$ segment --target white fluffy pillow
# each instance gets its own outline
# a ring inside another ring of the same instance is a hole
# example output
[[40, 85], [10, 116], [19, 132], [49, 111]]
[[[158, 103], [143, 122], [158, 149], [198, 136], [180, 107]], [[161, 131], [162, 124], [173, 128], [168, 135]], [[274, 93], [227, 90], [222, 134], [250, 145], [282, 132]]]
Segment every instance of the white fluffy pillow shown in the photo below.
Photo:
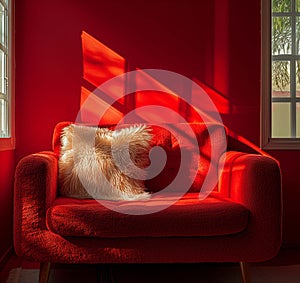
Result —
[[[59, 172], [60, 194], [64, 196], [79, 198], [89, 198], [113, 200], [134, 200], [149, 197], [149, 193], [145, 192], [144, 181], [136, 178], [135, 171], [138, 171], [135, 166], [142, 169], [148, 166], [150, 162], [149, 159], [150, 141], [152, 136], [148, 127], [144, 125], [138, 125], [116, 130], [110, 130], [106, 128], [96, 128], [71, 124], [63, 129], [61, 140], [61, 152], [59, 162]], [[123, 171], [115, 164], [114, 159], [121, 160], [125, 160], [126, 164], [121, 162]], [[128, 157], [128, 152], [132, 162], [126, 162], [126, 151]], [[86, 144], [92, 139], [93, 146]], [[76, 139], [76, 143], [73, 149], [73, 143]], [[111, 147], [113, 143], [113, 154]]]

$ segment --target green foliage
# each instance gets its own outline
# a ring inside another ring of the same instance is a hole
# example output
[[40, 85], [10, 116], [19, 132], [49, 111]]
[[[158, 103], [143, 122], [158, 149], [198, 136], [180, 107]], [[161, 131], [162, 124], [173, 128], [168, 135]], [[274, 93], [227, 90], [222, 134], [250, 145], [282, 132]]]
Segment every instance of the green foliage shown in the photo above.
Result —
[[272, 3], [272, 11], [275, 12], [289, 12], [291, 9], [291, 0], [273, 0]]
[[287, 61], [273, 61], [272, 66], [272, 79], [273, 89], [278, 89], [281, 91], [283, 91], [290, 82], [289, 69], [289, 62]]
[[273, 31], [272, 52], [274, 55], [277, 54], [288, 54], [291, 52], [292, 36], [292, 32], [291, 21], [290, 17], [273, 17]]
[[[272, 54], [275, 55], [292, 54], [292, 24], [291, 17], [283, 15], [281, 16], [272, 16]], [[290, 74], [289, 66], [290, 66], [288, 61], [274, 61], [272, 65], [272, 79], [273, 89], [275, 89], [283, 91], [290, 82], [289, 74]], [[291, 11], [291, 0], [272, 0], [272, 11], [278, 13], [283, 13]], [[295, 50], [298, 55], [299, 51], [300, 27], [300, 20], [298, 17], [296, 20], [296, 25], [295, 29], [296, 33], [295, 44]], [[296, 82], [300, 84], [300, 64], [296, 64]], [[299, 0], [296, 0], [296, 7], [300, 6]]]

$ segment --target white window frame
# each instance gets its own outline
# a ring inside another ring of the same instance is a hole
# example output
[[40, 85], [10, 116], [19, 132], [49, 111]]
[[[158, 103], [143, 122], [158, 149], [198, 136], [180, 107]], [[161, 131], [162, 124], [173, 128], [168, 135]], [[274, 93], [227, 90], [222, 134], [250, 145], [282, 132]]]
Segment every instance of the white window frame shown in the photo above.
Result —
[[8, 106], [8, 110], [7, 117], [9, 136], [0, 138], [0, 151], [7, 150], [11, 150], [15, 149], [15, 84], [14, 86], [15, 78], [15, 66], [14, 53], [15, 55], [14, 48], [14, 0], [10, 0], [6, 1], [4, 0], [0, 0], [1, 3], [6, 6], [8, 1], [8, 8], [7, 6], [8, 14], [8, 93], [7, 100]]

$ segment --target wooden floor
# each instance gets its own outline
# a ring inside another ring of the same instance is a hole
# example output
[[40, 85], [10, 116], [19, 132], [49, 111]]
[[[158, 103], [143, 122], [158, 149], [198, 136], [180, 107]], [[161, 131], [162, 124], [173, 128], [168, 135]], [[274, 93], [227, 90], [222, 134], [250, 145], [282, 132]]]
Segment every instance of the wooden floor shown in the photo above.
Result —
[[[201, 263], [197, 264], [152, 264], [140, 265], [136, 264], [102, 265], [71, 265], [58, 264], [54, 265], [51, 271], [49, 283], [66, 283], [70, 282], [75, 283], [79, 282], [98, 283], [106, 283], [110, 282], [115, 283], [182, 283], [199, 283], [203, 282], [220, 283], [230, 283], [241, 282], [241, 277], [238, 263]], [[267, 262], [252, 264], [250, 265], [253, 275], [253, 283], [258, 283], [262, 282], [269, 283], [277, 282], [288, 283], [300, 283], [300, 249], [285, 249], [280, 251], [277, 257]], [[8, 261], [0, 270], [0, 282], [7, 283], [7, 279], [11, 270], [19, 268], [37, 275], [38, 263], [34, 263], [23, 260], [12, 254]], [[30, 283], [38, 282], [34, 280]]]

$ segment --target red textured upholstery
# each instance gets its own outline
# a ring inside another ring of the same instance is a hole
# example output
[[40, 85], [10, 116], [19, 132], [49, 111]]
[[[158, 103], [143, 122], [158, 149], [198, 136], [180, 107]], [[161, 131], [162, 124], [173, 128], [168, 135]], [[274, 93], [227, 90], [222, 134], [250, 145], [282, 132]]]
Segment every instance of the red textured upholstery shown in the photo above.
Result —
[[[190, 193], [166, 209], [153, 214], [141, 215], [131, 215], [123, 214], [110, 210], [99, 203], [95, 200], [80, 200], [69, 198], [58, 198], [48, 210], [46, 220], [47, 226], [50, 231], [65, 236], [118, 238], [123, 237], [148, 237], [197, 236], [217, 236], [237, 233], [243, 231], [248, 226], [248, 218], [249, 212], [241, 205], [226, 199], [221, 199], [217, 197], [209, 197], [202, 201], [198, 200], [198, 194], [194, 193]], [[162, 196], [156, 203], [157, 207], [166, 200], [166, 197]], [[132, 206], [132, 202], [128, 201], [124, 201], [122, 206]], [[139, 202], [134, 202], [134, 205], [141, 206], [146, 204]]]
[[[54, 152], [43, 152], [27, 156], [20, 161], [16, 168], [14, 201], [15, 205], [14, 224], [14, 244], [16, 253], [30, 260], [43, 262], [88, 263], [122, 263], [209, 262], [227, 261], [231, 262], [244, 261], [249, 262], [266, 260], [274, 256], [279, 250], [281, 243], [281, 176], [278, 162], [263, 153], [250, 149], [239, 153], [241, 146], [234, 147], [237, 143], [230, 141], [230, 150], [223, 155], [219, 162], [224, 162], [224, 168], [220, 173], [220, 180], [218, 185], [219, 193], [213, 193], [220, 199], [212, 198], [216, 203], [230, 204], [228, 210], [223, 206], [219, 211], [220, 206], [216, 206], [214, 211], [214, 203], [203, 203], [196, 206], [196, 200], [191, 201], [190, 211], [188, 207], [188, 198], [182, 202], [187, 206], [185, 212], [194, 216], [181, 220], [185, 216], [178, 212], [184, 210], [175, 206], [168, 211], [162, 211], [158, 221], [152, 229], [150, 225], [146, 223], [141, 232], [142, 226], [141, 220], [134, 221], [132, 216], [114, 219], [126, 223], [135, 223], [133, 231], [121, 224], [119, 228], [116, 223], [111, 223], [114, 227], [104, 233], [113, 233], [113, 228], [120, 232], [120, 237], [116, 238], [117, 233], [111, 238], [102, 236], [94, 237], [93, 232], [100, 232], [105, 223], [94, 223], [95, 230], [89, 230], [92, 224], [93, 217], [104, 219], [105, 215], [98, 215], [97, 209], [87, 205], [88, 201], [68, 200], [57, 197], [57, 177], [58, 155], [59, 145], [54, 134]], [[205, 223], [204, 206], [211, 211], [207, 221], [214, 219], [215, 223]], [[241, 224], [242, 215], [237, 216], [238, 208], [247, 219], [247, 223]], [[161, 219], [164, 213], [168, 214], [171, 223]], [[172, 231], [181, 229], [176, 237], [170, 236]], [[90, 214], [84, 221], [80, 210], [85, 210], [84, 215]], [[196, 236], [196, 226], [200, 235], [201, 228], [205, 236]], [[80, 222], [82, 226], [75, 229], [72, 225]], [[64, 216], [66, 221], [62, 228], [60, 224]], [[218, 231], [218, 236], [212, 236], [213, 231]], [[200, 138], [201, 146], [206, 146], [204, 141]], [[231, 215], [237, 218], [231, 218], [232, 222], [226, 219]], [[153, 235], [157, 229], [159, 224], [159, 234]], [[59, 234], [69, 232], [69, 237]], [[166, 234], [161, 236], [162, 230], [166, 229]], [[78, 234], [81, 227], [82, 233], [78, 238]], [[138, 234], [144, 232], [143, 238]], [[233, 214], [232, 208], [237, 209]], [[74, 236], [70, 233], [74, 229]], [[152, 220], [153, 226], [155, 213]]]

